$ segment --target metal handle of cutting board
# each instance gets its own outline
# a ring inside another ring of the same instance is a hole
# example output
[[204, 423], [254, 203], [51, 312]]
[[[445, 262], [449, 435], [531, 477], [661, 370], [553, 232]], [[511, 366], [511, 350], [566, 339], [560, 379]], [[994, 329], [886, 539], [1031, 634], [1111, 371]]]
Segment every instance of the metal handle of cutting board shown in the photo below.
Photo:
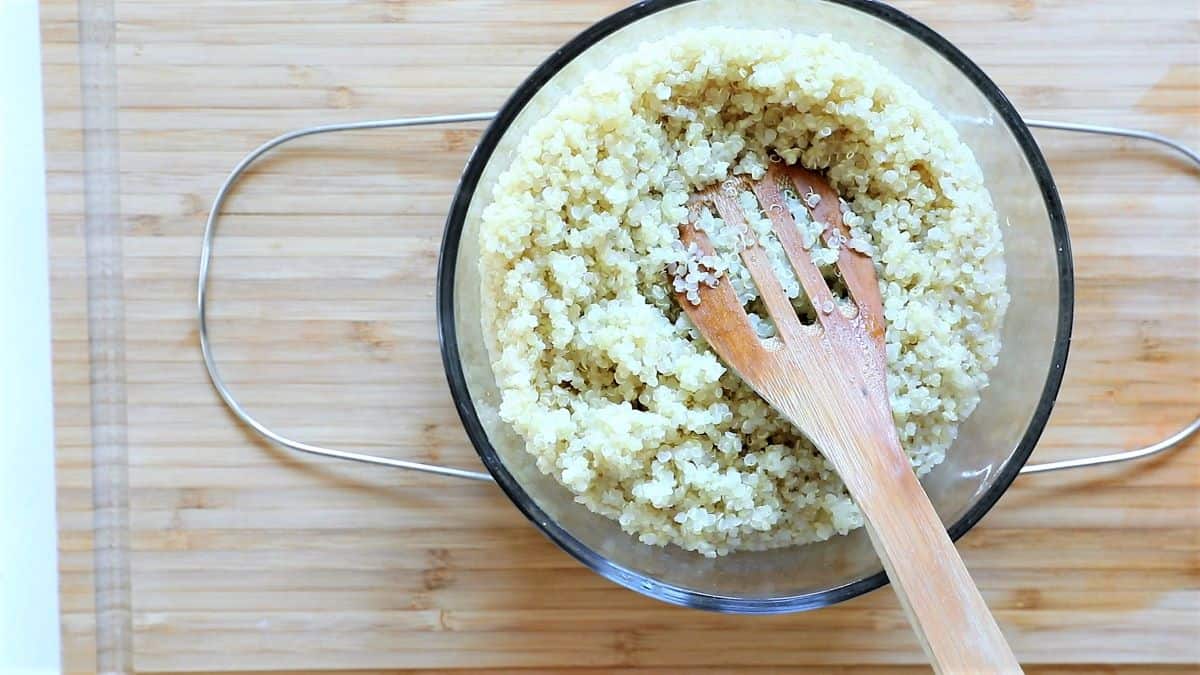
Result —
[[[222, 206], [233, 188], [251, 165], [263, 155], [288, 142], [304, 137], [337, 132], [478, 122], [494, 119], [496, 112], [477, 113], [368, 121], [307, 127], [288, 132], [266, 142], [245, 156], [234, 168], [218, 190], [207, 219], [203, 235], [197, 286], [197, 311], [199, 340], [204, 364], [212, 384], [230, 411], [244, 423], [265, 439], [287, 449], [320, 456], [481, 481], [494, 480], [488, 473], [335, 449], [294, 440], [268, 427], [249, 413], [233, 394], [219, 372], [208, 335], [207, 314], [207, 290], [213, 243]], [[1137, 449], [1047, 463], [1027, 465], [1020, 470], [1022, 475], [1116, 463], [1148, 457], [1179, 446], [1200, 429], [1200, 415], [1174, 434], [1156, 443]], [[1024, 120], [1031, 127], [1132, 138], [1161, 144], [1185, 156], [1191, 163], [1200, 169], [1200, 154], [1183, 144], [1155, 133], [1133, 129], [1037, 120]]]

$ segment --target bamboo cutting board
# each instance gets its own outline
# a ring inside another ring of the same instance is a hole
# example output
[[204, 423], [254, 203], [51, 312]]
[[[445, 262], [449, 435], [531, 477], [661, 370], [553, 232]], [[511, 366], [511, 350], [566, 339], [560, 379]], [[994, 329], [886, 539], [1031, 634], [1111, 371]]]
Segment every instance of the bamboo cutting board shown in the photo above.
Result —
[[[536, 63], [622, 2], [487, 1], [49, 0], [42, 7], [50, 205], [64, 657], [68, 670], [213, 671], [462, 668], [583, 673], [623, 667], [656, 671], [810, 668], [815, 672], [924, 662], [892, 593], [883, 590], [819, 612], [762, 618], [716, 615], [666, 606], [610, 584], [580, 566], [537, 533], [494, 486], [293, 456], [259, 442], [224, 412], [200, 365], [192, 302], [200, 231], [215, 188], [242, 153], [282, 131], [315, 123], [495, 109]], [[438, 358], [433, 303], [434, 264], [448, 198], [482, 125], [313, 138], [264, 162], [228, 206], [216, 252], [212, 307], [215, 347], [232, 388], [263, 421], [301, 439], [472, 468], [479, 466], [453, 411]], [[1200, 453], [1191, 447], [1142, 464], [1021, 478], [959, 546], [1020, 658], [1036, 672], [1195, 669], [1200, 656]], [[1200, 409], [1200, 180], [1181, 161], [1138, 144], [1049, 133], [1039, 135], [1067, 204], [1079, 283], [1075, 335], [1065, 385], [1034, 462], [1146, 444], [1174, 431]], [[1200, 18], [1193, 0], [1157, 3], [1152, 11], [1117, 1], [992, 0], [956, 3], [910, 0], [900, 4], [973, 56], [1030, 117], [1146, 127], [1200, 146]]]

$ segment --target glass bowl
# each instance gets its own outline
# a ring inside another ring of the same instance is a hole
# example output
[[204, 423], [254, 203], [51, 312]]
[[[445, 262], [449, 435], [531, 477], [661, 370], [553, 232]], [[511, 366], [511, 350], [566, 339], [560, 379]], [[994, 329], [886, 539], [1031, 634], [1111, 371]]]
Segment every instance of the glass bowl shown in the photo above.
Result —
[[478, 233], [481, 213], [489, 200], [495, 180], [509, 164], [516, 143], [583, 75], [642, 42], [664, 38], [683, 28], [719, 25], [748, 28], [788, 28], [798, 33], [827, 33], [876, 58], [929, 99], [954, 126], [980, 162], [1002, 224], [1011, 301], [1004, 326], [1000, 359], [975, 413], [965, 422], [945, 461], [921, 481], [953, 539], [962, 536], [996, 503], [1030, 455], [1052, 409], [1066, 362], [1073, 308], [1073, 277], [1067, 230], [1056, 187], [1032, 135], [1006, 97], [980, 69], [943, 37], [893, 7], [865, 0], [662, 0], [639, 3], [600, 21], [557, 51], [519, 86], [492, 122], [466, 165], [447, 220], [438, 269], [439, 336], [449, 384], [462, 422], [484, 465], [516, 506], [557, 545], [599, 574], [627, 588], [670, 603], [724, 612], [782, 613], [828, 606], [882, 586], [888, 580], [863, 530], [814, 544], [761, 552], [740, 552], [711, 560], [673, 546], [664, 548], [641, 544], [610, 519], [591, 513], [555, 480], [539, 472], [519, 437], [497, 416], [499, 398], [481, 328]]

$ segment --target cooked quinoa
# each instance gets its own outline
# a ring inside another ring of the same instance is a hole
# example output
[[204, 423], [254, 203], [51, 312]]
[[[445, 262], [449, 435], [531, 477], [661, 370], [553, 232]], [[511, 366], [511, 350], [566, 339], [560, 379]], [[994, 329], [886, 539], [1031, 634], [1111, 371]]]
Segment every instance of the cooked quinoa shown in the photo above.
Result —
[[701, 214], [702, 225], [716, 245], [718, 255], [701, 259], [676, 241], [690, 192], [741, 176], [760, 178], [770, 160], [822, 171], [842, 198], [849, 238], [824, 242], [804, 211], [817, 195], [788, 196], [814, 260], [832, 280], [838, 245], [847, 245], [874, 257], [884, 304], [889, 391], [899, 437], [919, 475], [941, 462], [961, 423], [975, 408], [998, 354], [1000, 325], [1008, 300], [1000, 229], [980, 168], [952, 127], [928, 102], [873, 59], [825, 36], [714, 28], [684, 32], [618, 57], [606, 68], [592, 72], [519, 142], [512, 164], [499, 179], [480, 226], [483, 320], [501, 396], [500, 415], [522, 437], [540, 469], [574, 493], [579, 504], [613, 519], [647, 545], [672, 544], [710, 556], [824, 540], [862, 525], [862, 516], [834, 471], [815, 448], [720, 361], [680, 310], [672, 287], [714, 282], [734, 284], [762, 338], [774, 335], [750, 277], [735, 254], [748, 236], [763, 244], [798, 312], [813, 313], [764, 215], [750, 194], [741, 194], [750, 232], [727, 226], [711, 214]]

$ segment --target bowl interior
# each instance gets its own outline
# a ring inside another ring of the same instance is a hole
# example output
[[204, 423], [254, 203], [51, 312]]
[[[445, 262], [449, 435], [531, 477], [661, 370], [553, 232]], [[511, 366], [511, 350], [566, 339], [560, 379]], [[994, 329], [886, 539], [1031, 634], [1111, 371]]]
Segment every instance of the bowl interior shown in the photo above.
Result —
[[597, 24], [554, 55], [519, 88], [482, 139], [468, 165], [448, 221], [439, 279], [439, 307], [445, 362], [461, 416], [483, 460], [518, 507], [563, 548], [600, 573], [624, 586], [670, 602], [725, 611], [752, 612], [794, 611], [830, 604], [875, 588], [887, 580], [863, 530], [818, 544], [764, 552], [743, 552], [712, 560], [674, 547], [643, 546], [612, 522], [575, 503], [571, 494], [537, 469], [519, 437], [497, 416], [498, 395], [480, 322], [478, 222], [498, 176], [507, 168], [516, 143], [582, 76], [642, 42], [664, 38], [683, 28], [719, 25], [760, 29], [785, 26], [799, 33], [828, 33], [879, 60], [930, 100], [954, 125], [982, 167], [1003, 227], [1011, 304], [1005, 322], [1002, 353], [979, 407], [963, 426], [945, 461], [922, 481], [935, 507], [955, 537], [964, 533], [995, 502], [1027, 458], [1048, 416], [1064, 365], [1071, 312], [1071, 274], [1065, 227], [1054, 187], [1037, 147], [1007, 100], [974, 65], [936, 34], [898, 11], [876, 3], [853, 0], [696, 0], [689, 2], [650, 2], [634, 6]]

